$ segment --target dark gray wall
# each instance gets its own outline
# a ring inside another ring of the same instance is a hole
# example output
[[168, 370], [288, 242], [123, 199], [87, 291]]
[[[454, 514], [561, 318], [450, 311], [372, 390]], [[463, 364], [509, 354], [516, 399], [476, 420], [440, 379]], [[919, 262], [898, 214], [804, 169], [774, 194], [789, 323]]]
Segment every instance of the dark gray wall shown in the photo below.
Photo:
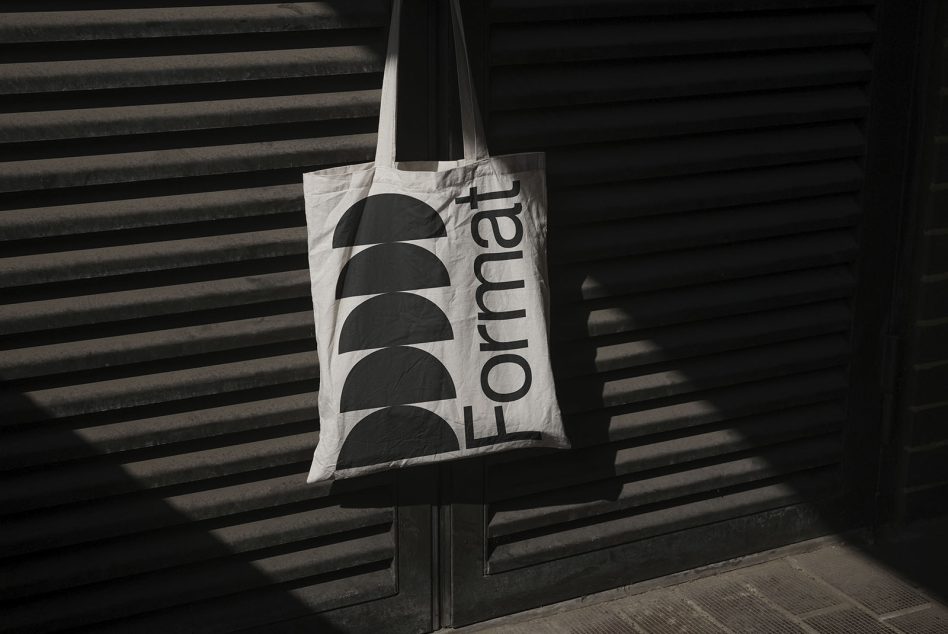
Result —
[[904, 339], [898, 420], [900, 424], [898, 518], [906, 522], [948, 514], [948, 9], [942, 2], [931, 2], [925, 25], [928, 42], [922, 51], [918, 82], [918, 108], [917, 179], [910, 194], [910, 202], [917, 221], [908, 236], [907, 300], [897, 307], [904, 321]]

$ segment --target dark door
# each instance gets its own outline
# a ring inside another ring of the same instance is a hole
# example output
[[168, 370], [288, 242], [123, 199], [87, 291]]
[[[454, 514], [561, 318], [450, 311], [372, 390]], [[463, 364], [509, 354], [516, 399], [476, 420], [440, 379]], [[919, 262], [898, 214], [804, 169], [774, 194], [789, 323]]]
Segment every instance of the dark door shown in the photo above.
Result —
[[[384, 1], [292, 3], [70, 2], [5, 2], [0, 21], [0, 93], [4, 94], [0, 119], [0, 349], [0, 463], [4, 479], [0, 497], [0, 630], [39, 631], [82, 626], [94, 631], [227, 631], [265, 626], [318, 630], [430, 631], [432, 477], [424, 472], [395, 473], [336, 486], [303, 484], [317, 435], [315, 390], [318, 382], [302, 208], [301, 172], [321, 166], [372, 159], [389, 3]], [[408, 90], [409, 112], [424, 111], [426, 93]], [[424, 126], [408, 140], [425, 144]]]
[[553, 350], [558, 392], [574, 447], [570, 452], [506, 455], [454, 465], [448, 485], [445, 611], [456, 626], [870, 523], [882, 405], [879, 359], [896, 234], [904, 120], [897, 116], [911, 69], [910, 12], [857, 0], [598, 2], [496, 0], [468, 5], [469, 41], [485, 43], [477, 58], [492, 153], [545, 149], [548, 154]]

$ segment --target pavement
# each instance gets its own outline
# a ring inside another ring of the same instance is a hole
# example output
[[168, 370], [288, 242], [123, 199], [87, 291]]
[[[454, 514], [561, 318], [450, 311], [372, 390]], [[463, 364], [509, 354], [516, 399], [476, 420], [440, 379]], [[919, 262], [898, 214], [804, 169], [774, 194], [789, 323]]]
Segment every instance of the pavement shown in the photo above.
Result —
[[583, 599], [507, 617], [472, 628], [480, 634], [603, 634], [622, 633], [651, 634], [794, 634], [803, 632], [822, 634], [948, 634], [948, 523], [933, 524], [900, 540], [875, 544], [836, 542], [824, 542], [808, 552], [797, 552], [670, 586], [593, 603]]

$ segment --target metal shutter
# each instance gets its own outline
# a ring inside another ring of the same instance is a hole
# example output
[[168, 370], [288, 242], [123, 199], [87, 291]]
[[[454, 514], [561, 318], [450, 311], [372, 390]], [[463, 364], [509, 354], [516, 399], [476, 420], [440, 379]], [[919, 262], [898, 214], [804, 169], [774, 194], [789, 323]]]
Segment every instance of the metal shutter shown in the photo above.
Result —
[[855, 346], [852, 329], [858, 286], [877, 283], [857, 276], [857, 263], [872, 249], [861, 226], [872, 52], [876, 28], [873, 2], [857, 0], [663, 0], [659, 1], [495, 0], [481, 25], [472, 19], [473, 40], [484, 42], [483, 89], [492, 152], [546, 150], [548, 162], [553, 345], [560, 400], [575, 449], [570, 452], [501, 456], [455, 467], [451, 513], [453, 622], [458, 625], [796, 541], [859, 523], [865, 498], [862, 446], [878, 424], [848, 405], [866, 370], [853, 364], [853, 348], [878, 344], [878, 333]]
[[8, 2], [0, 19], [2, 111], [0, 118], [0, 286], [2, 407], [0, 530], [3, 631], [89, 627], [97, 631], [233, 631], [329, 611], [298, 624], [430, 629], [430, 510], [417, 502], [395, 507], [400, 490], [424, 495], [426, 478], [384, 476], [343, 486], [306, 486], [305, 474], [316, 440], [316, 358], [306, 259], [300, 173], [313, 167], [370, 159], [374, 146], [387, 1], [373, 1], [206, 5], [198, 2], [84, 3], [81, 11], [60, 2]]

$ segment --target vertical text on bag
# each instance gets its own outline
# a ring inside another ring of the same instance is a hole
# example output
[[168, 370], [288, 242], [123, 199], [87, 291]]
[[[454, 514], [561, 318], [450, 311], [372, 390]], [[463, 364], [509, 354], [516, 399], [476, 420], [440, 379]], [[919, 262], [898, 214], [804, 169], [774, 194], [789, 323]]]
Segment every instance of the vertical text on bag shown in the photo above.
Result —
[[[470, 187], [467, 195], [456, 197], [455, 204], [467, 204], [474, 213], [470, 225], [472, 238], [477, 245], [486, 250], [475, 256], [473, 273], [478, 283], [475, 292], [475, 302], [479, 310], [477, 330], [481, 341], [479, 351], [493, 353], [484, 362], [480, 371], [480, 384], [485, 397], [494, 402], [503, 403], [519, 400], [527, 394], [532, 384], [532, 371], [527, 359], [513, 351], [529, 348], [528, 339], [503, 340], [502, 327], [504, 321], [527, 318], [526, 309], [504, 310], [492, 310], [489, 306], [488, 294], [525, 288], [525, 279], [490, 279], [489, 263], [523, 259], [523, 251], [519, 250], [524, 236], [523, 224], [520, 219], [522, 205], [517, 199], [520, 193], [520, 181], [515, 179], [507, 190], [480, 193], [476, 187]], [[518, 440], [539, 440], [543, 435], [537, 431], [507, 432], [502, 405], [495, 405], [494, 412], [497, 434], [478, 438], [474, 434], [473, 406], [464, 406], [465, 445], [469, 448], [491, 445]], [[499, 391], [491, 384], [491, 370], [506, 364], [517, 365], [523, 373], [520, 386], [511, 391]], [[505, 207], [483, 209], [479, 204], [486, 201], [499, 201]], [[505, 235], [500, 219], [509, 220], [508, 227], [512, 229], [512, 235]], [[505, 250], [489, 250], [493, 245]]]

